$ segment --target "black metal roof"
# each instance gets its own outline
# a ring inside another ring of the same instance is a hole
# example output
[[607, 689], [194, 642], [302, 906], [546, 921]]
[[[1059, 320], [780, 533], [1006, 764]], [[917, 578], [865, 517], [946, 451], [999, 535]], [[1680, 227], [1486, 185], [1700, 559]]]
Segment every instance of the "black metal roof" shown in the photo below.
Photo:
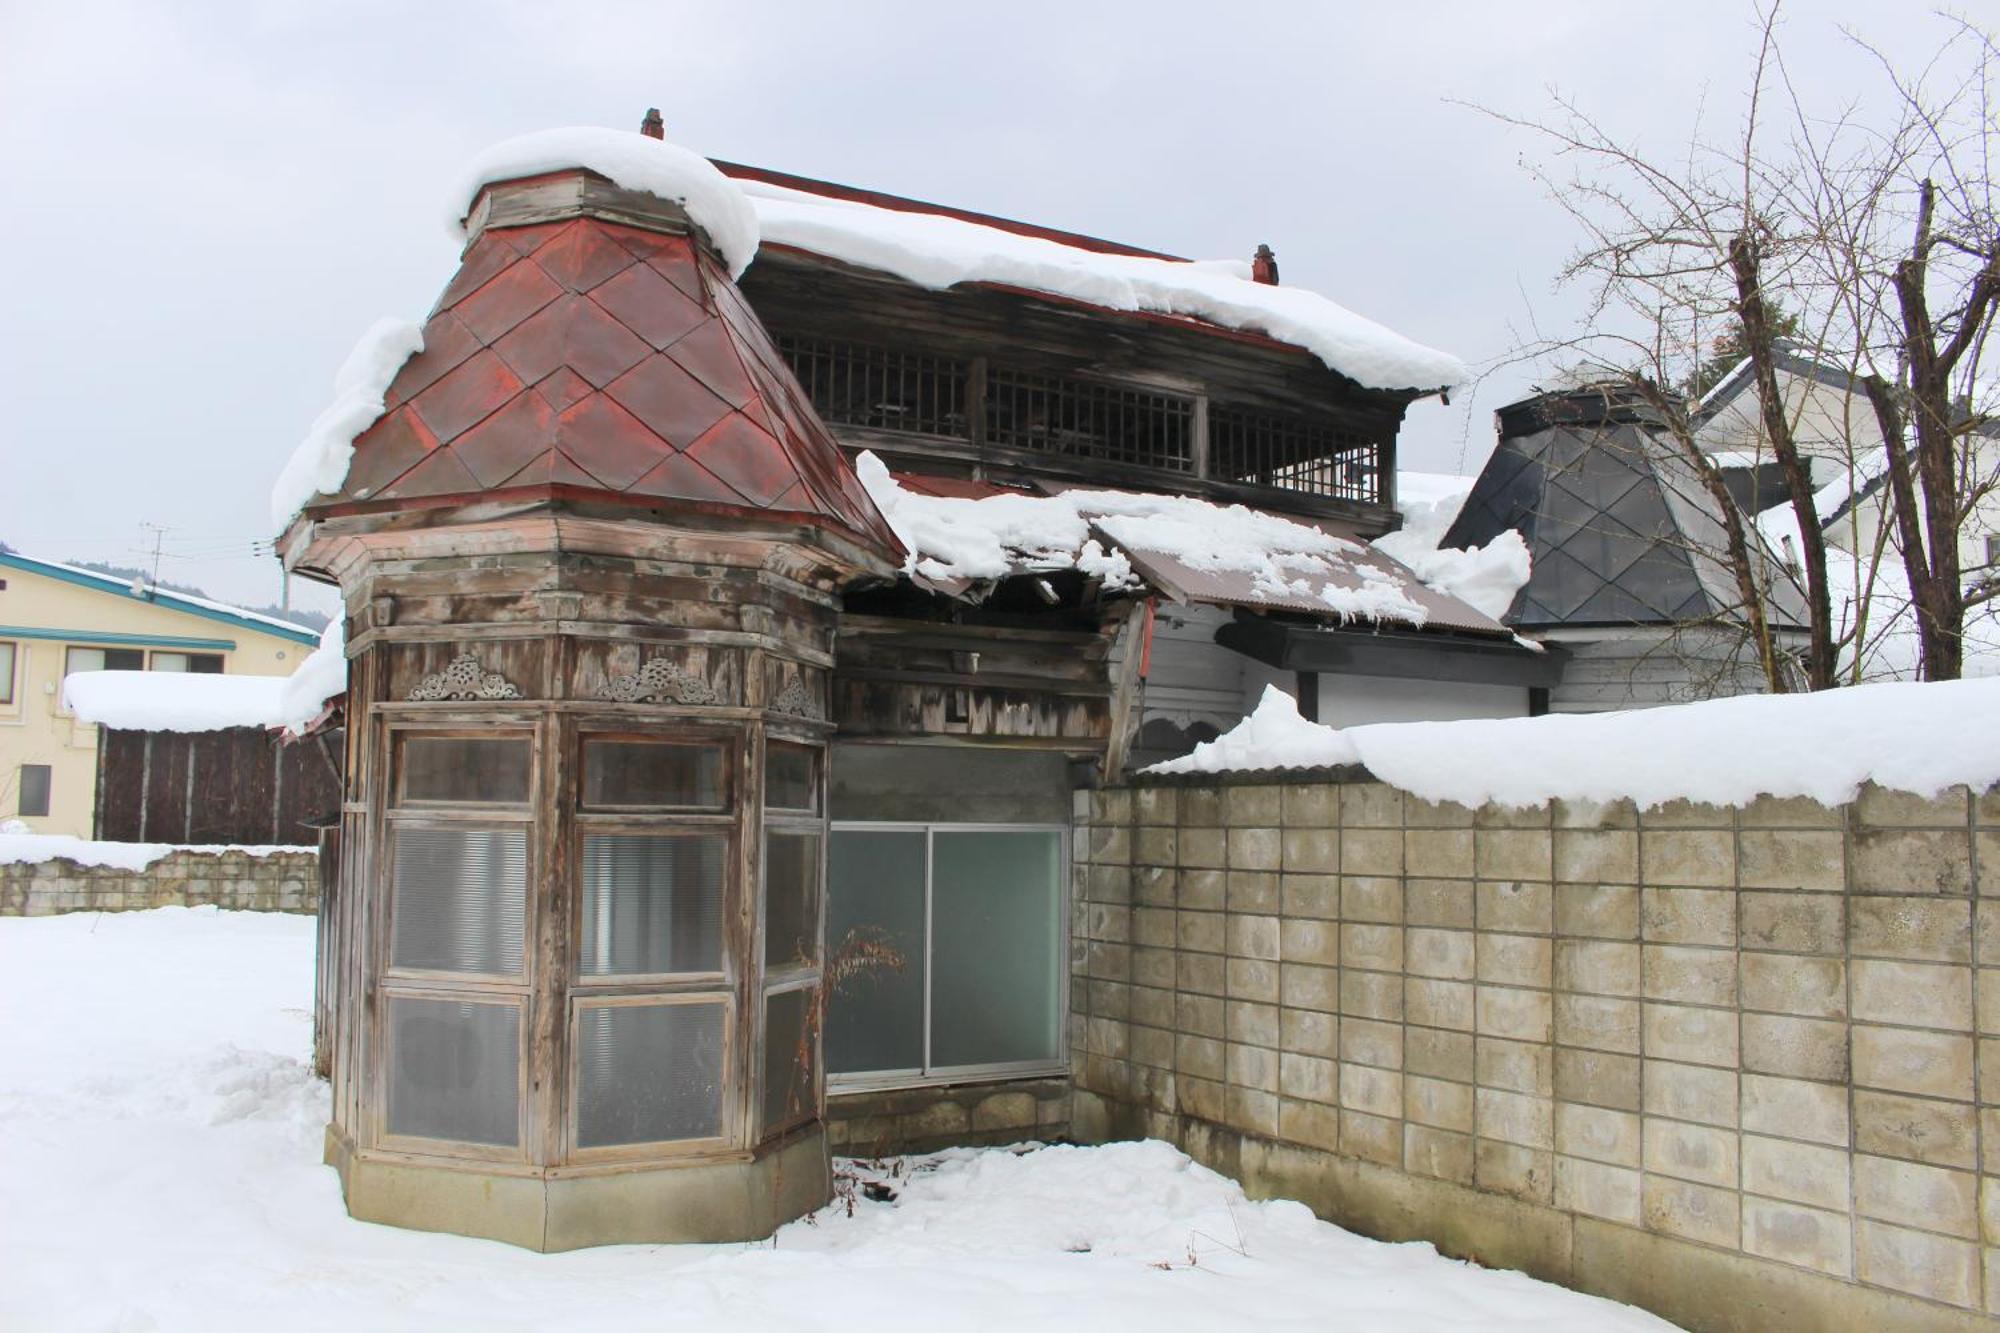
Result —
[[[1501, 438], [1443, 543], [1445, 547], [1481, 546], [1509, 527], [1520, 532], [1530, 548], [1533, 572], [1503, 619], [1517, 628], [1665, 625], [1740, 617], [1737, 584], [1718, 555], [1727, 548], [1723, 520], [1693, 466], [1662, 431], [1649, 407], [1612, 387], [1597, 387], [1545, 394], [1499, 409]], [[1779, 559], [1746, 521], [1746, 536], [1768, 555], [1772, 581], [1767, 610], [1778, 627], [1804, 627], [1807, 618], [1804, 600]]]

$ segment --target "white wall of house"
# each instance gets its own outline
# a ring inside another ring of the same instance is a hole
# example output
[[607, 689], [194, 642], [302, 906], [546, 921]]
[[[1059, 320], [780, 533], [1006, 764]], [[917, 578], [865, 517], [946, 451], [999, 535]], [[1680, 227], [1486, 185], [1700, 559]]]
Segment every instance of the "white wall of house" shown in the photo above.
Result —
[[[1867, 398], [1813, 378], [1780, 369], [1778, 375], [1792, 431], [1809, 463], [1814, 488], [1828, 486], [1847, 471], [1853, 458], [1870, 456], [1882, 446], [1883, 438]], [[1771, 455], [1762, 425], [1760, 403], [1753, 385], [1744, 387], [1723, 405], [1716, 415], [1696, 432], [1696, 439], [1705, 452], [1759, 453], [1768, 460]]]

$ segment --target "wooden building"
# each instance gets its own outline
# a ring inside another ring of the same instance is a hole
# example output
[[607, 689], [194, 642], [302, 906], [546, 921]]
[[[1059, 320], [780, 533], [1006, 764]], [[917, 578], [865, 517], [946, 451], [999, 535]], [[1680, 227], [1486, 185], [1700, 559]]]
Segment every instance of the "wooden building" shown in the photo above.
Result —
[[[1368, 387], [1317, 352], [1238, 322], [1106, 305], [1021, 281], [930, 282], [773, 234], [737, 282], [723, 227], [701, 209], [731, 184], [756, 199], [814, 200], [983, 242], [1032, 242], [1069, 264], [1130, 260], [1151, 276], [1210, 271], [1113, 243], [729, 164], [676, 198], [618, 183], [586, 153], [573, 169], [500, 172], [471, 201], [466, 252], [337, 491], [312, 498], [279, 543], [290, 568], [341, 586], [348, 618], [346, 798], [321, 1004], [332, 1026], [334, 1116], [327, 1140], [354, 1215], [556, 1249], [601, 1242], [755, 1237], [826, 1198], [826, 1076], [837, 1095], [1035, 1082], [1065, 1069], [1072, 793], [1192, 743], [1181, 717], [1233, 722], [1256, 681], [1279, 679], [1308, 697], [1372, 679], [1499, 693], [1496, 710], [1518, 712], [1548, 666], [1493, 619], [1432, 590], [1365, 542], [1394, 526], [1395, 435], [1406, 406], [1440, 384]], [[1188, 502], [1180, 521], [1276, 525], [1302, 544], [1265, 574], [1215, 566], [1127, 521], [1162, 496]], [[1067, 548], [1024, 539], [978, 570], [951, 563], [955, 503], [1054, 515], [1077, 529]], [[1176, 713], [1149, 708], [1147, 680], [1173, 668]], [[1277, 281], [1268, 254], [1234, 288]], [[895, 523], [933, 501], [929, 535]], [[1362, 344], [1395, 337], [1346, 315]]]

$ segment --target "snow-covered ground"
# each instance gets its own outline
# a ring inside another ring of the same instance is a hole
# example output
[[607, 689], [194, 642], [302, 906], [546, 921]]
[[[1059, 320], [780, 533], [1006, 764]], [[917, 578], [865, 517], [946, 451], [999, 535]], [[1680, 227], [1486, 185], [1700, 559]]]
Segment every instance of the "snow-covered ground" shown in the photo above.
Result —
[[1105, 1331], [1293, 1327], [1421, 1333], [1474, 1330], [1613, 1333], [1670, 1329], [1652, 1316], [1515, 1275], [1444, 1260], [1426, 1245], [1381, 1245], [1320, 1222], [1298, 1203], [1250, 1203], [1236, 1186], [1158, 1142], [1016, 1153], [963, 1151], [904, 1165], [897, 1201], [832, 1208], [760, 1245], [612, 1248], [543, 1257], [494, 1243], [359, 1224], [345, 1217], [333, 1172], [318, 1163], [327, 1094], [306, 1072], [313, 926], [306, 918], [195, 909], [0, 921], [0, 1326], [16, 1333], [447, 1330], [668, 1329], [917, 1331], [1067, 1327]]

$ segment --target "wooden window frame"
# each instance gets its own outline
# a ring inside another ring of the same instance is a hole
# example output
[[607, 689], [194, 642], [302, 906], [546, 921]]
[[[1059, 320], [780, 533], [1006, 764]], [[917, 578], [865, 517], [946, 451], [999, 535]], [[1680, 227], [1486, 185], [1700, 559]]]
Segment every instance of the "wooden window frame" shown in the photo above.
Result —
[[[566, 1025], [567, 1058], [565, 1076], [564, 1161], [577, 1165], [677, 1157], [700, 1157], [735, 1152], [741, 1140], [741, 1103], [738, 1066], [736, 998], [732, 990], [712, 987], [706, 990], [654, 991], [638, 994], [590, 992], [570, 996]], [[722, 1005], [723, 1044], [719, 1098], [718, 1136], [679, 1140], [653, 1140], [627, 1144], [579, 1147], [581, 1068], [580, 1027], [583, 1011], [590, 1008], [709, 1004]]]
[[[374, 1144], [381, 1150], [412, 1155], [514, 1164], [532, 1161], [533, 1121], [529, 1101], [534, 1003], [532, 992], [505, 992], [417, 987], [385, 979], [379, 989], [378, 1039], [372, 1043], [370, 1079], [376, 1090], [371, 1115]], [[393, 1001], [399, 998], [508, 1006], [517, 1009], [517, 1059], [515, 1096], [516, 1144], [512, 1146], [394, 1134], [389, 1128], [390, 1087], [394, 1034], [390, 1011]]]

